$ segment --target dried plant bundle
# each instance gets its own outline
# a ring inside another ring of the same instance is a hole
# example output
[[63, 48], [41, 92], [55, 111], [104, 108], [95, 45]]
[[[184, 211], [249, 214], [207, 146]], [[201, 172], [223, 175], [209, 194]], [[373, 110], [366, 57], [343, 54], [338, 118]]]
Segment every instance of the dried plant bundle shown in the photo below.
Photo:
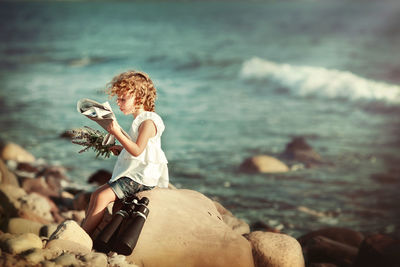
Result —
[[81, 153], [87, 151], [91, 148], [97, 153], [96, 157], [102, 156], [108, 158], [109, 158], [112, 152], [108, 149], [115, 144], [115, 142], [107, 145], [103, 145], [103, 141], [107, 133], [96, 130], [85, 125], [84, 128], [80, 128], [68, 131], [68, 132], [72, 137], [72, 143], [80, 145], [86, 147], [78, 152]]

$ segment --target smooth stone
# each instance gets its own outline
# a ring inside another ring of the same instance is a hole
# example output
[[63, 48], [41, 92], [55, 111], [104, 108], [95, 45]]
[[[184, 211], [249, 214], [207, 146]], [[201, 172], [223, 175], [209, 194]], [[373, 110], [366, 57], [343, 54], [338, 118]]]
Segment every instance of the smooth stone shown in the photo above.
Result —
[[12, 254], [18, 254], [25, 251], [36, 248], [42, 248], [42, 240], [36, 235], [32, 233], [25, 233], [9, 239], [6, 242], [6, 251], [7, 251]]
[[7, 232], [14, 234], [31, 233], [35, 234], [39, 236], [41, 228], [44, 226], [42, 223], [21, 218], [11, 218], [8, 223], [8, 227]]
[[302, 252], [302, 248], [296, 239], [288, 235], [268, 232], [256, 231], [250, 233], [247, 237], [251, 244], [253, 249], [253, 253], [254, 261], [256, 267], [304, 267], [305, 264]]
[[30, 153], [20, 146], [14, 143], [7, 143], [2, 149], [1, 153], [1, 158], [6, 161], [7, 160], [13, 160], [17, 162], [27, 162], [31, 163], [35, 161], [35, 157]]
[[91, 237], [74, 221], [72, 220], [67, 220], [65, 221], [59, 225], [55, 232], [49, 237], [49, 243], [46, 245], [49, 246], [50, 241], [59, 239], [62, 240], [71, 241], [79, 244], [90, 252], [92, 248], [93, 244]]
[[288, 172], [289, 170], [288, 166], [284, 163], [281, 161], [273, 157], [265, 155], [259, 155], [248, 158], [241, 165], [239, 169], [244, 172], [255, 173], [275, 173]]

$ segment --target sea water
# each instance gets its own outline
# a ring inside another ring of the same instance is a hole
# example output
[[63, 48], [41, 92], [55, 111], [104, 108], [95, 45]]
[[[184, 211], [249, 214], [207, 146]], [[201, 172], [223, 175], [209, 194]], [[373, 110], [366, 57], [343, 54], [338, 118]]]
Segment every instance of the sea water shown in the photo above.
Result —
[[[400, 199], [399, 189], [400, 105], [400, 25], [398, 1], [268, 1], [250, 2], [222, 1], [204, 2], [198, 1], [80, 2], [0, 2], [0, 112], [0, 139], [15, 142], [25, 147], [38, 158], [67, 167], [69, 178], [78, 183], [85, 183], [89, 175], [100, 169], [112, 170], [115, 159], [96, 159], [93, 152], [77, 153], [81, 148], [58, 136], [66, 130], [84, 126], [99, 127], [76, 111], [76, 102], [83, 97], [103, 102], [109, 100], [104, 93], [105, 84], [116, 74], [129, 69], [138, 69], [147, 72], [152, 78], [158, 90], [157, 111], [163, 118], [166, 126], [162, 141], [169, 162], [170, 182], [178, 187], [197, 190], [222, 203], [238, 217], [250, 223], [261, 221], [295, 236], [323, 227], [340, 226], [368, 232], [377, 231], [398, 234]], [[302, 136], [329, 164], [310, 169], [302, 168], [282, 174], [245, 174], [238, 171], [240, 164], [251, 155], [265, 154], [278, 157], [294, 136]], [[121, 126], [127, 131], [133, 118], [124, 116], [111, 101]], [[374, 174], [387, 174], [392, 178], [382, 182]]]

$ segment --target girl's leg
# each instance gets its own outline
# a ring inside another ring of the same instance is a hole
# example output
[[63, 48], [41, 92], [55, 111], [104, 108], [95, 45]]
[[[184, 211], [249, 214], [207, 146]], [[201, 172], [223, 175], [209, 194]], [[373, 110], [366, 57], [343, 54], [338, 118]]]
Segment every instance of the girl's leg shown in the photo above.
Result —
[[92, 193], [89, 206], [86, 217], [81, 227], [91, 236], [97, 226], [100, 222], [103, 217], [106, 208], [109, 203], [116, 200], [116, 196], [115, 194], [108, 184], [105, 184]]

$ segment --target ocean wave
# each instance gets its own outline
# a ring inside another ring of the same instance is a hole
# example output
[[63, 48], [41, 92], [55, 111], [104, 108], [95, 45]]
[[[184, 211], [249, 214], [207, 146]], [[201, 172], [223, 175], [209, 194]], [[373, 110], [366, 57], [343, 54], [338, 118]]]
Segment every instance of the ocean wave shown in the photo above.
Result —
[[272, 82], [279, 87], [284, 87], [289, 93], [304, 97], [313, 96], [332, 99], [345, 99], [353, 101], [381, 102], [392, 105], [400, 105], [400, 86], [366, 79], [349, 72], [319, 67], [303, 66], [295, 66], [287, 64], [281, 64], [261, 59], [256, 57], [244, 62], [240, 73], [240, 77], [247, 80], [256, 80]]

